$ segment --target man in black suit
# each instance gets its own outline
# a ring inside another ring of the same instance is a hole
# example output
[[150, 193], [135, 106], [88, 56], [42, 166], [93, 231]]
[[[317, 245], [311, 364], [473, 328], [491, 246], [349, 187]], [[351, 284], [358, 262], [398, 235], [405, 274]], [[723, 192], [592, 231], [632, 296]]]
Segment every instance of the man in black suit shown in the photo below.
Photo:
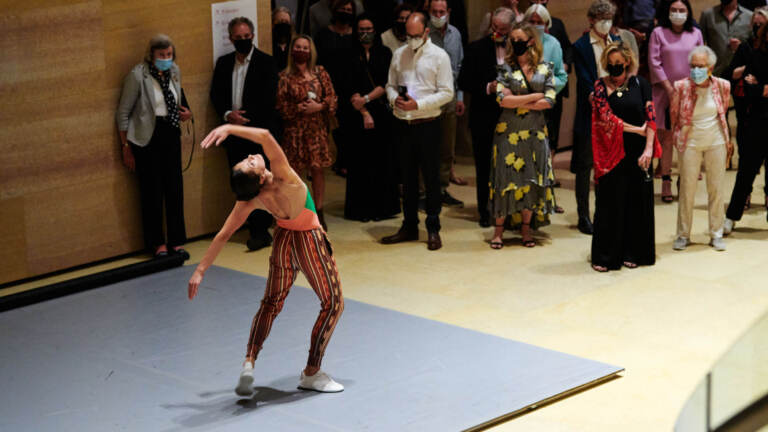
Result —
[[491, 34], [469, 44], [465, 54], [458, 80], [459, 89], [470, 95], [469, 116], [469, 126], [472, 138], [473, 151], [475, 160], [477, 197], [480, 227], [490, 227], [490, 215], [488, 205], [490, 191], [488, 183], [490, 177], [492, 146], [495, 128], [501, 112], [495, 93], [496, 65], [503, 61], [506, 53], [506, 42], [514, 20], [514, 12], [507, 8], [499, 8], [493, 13], [491, 21]]
[[[228, 27], [230, 39], [237, 51], [218, 58], [215, 66], [210, 93], [212, 102], [217, 113], [224, 122], [268, 129], [274, 136], [279, 137], [278, 120], [275, 109], [278, 78], [275, 62], [272, 57], [253, 46], [254, 30], [253, 24], [248, 18], [238, 17], [231, 20]], [[273, 219], [270, 214], [262, 210], [255, 210], [249, 217], [247, 223], [250, 235], [247, 245], [249, 250], [257, 250], [271, 245], [272, 238], [268, 231]], [[251, 154], [264, 154], [261, 145], [231, 135], [224, 142], [230, 168]]]

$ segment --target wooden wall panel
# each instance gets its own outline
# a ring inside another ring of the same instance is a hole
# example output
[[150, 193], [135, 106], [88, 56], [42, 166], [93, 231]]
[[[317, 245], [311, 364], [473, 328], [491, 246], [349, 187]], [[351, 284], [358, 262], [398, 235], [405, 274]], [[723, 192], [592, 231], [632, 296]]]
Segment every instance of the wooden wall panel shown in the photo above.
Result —
[[[141, 61], [149, 39], [158, 32], [169, 34], [176, 44], [183, 86], [195, 116], [194, 137], [197, 142], [219, 122], [208, 100], [212, 70], [211, 1], [28, 0], [4, 2], [0, 26], [0, 146], [0, 258], [0, 284], [139, 250], [143, 247], [136, 178], [123, 167], [114, 116], [124, 76]], [[191, 167], [184, 175], [186, 227], [189, 237], [216, 231], [235, 201], [229, 189], [226, 159], [222, 148], [203, 152], [197, 147]], [[270, 5], [268, 0], [253, 0], [259, 3], [259, 46], [270, 47]], [[184, 127], [182, 142], [184, 163], [194, 143], [192, 128]]]

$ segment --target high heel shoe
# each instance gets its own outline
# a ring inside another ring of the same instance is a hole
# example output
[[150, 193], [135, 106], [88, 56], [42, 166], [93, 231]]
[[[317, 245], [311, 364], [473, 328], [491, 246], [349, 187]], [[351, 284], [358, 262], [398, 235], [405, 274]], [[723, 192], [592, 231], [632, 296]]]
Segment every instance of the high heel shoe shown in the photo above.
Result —
[[[662, 187], [661, 198], [662, 202], [667, 203], [671, 203], [674, 199], [671, 190], [671, 176], [665, 174], [662, 178]], [[678, 180], [678, 194], [679, 192], [679, 178]]]
[[[497, 241], [493, 241], [493, 238], [490, 243], [490, 245], [491, 249], [498, 250], [502, 249], [504, 245], [502, 240]], [[504, 229], [504, 225], [503, 223], [501, 224], [495, 224], [494, 226], [497, 228], [502, 228], [501, 233], [499, 236], [500, 240], [503, 235]], [[495, 231], [497, 230], [494, 230], [494, 237], [496, 237], [496, 233]]]

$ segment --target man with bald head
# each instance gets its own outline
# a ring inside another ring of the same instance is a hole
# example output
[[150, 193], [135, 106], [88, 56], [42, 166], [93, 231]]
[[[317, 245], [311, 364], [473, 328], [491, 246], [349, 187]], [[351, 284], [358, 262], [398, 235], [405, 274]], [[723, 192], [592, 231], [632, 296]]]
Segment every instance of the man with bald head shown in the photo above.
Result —
[[406, 21], [407, 44], [394, 52], [390, 66], [387, 87], [387, 97], [396, 118], [395, 137], [399, 142], [404, 191], [403, 213], [404, 217], [403, 225], [397, 233], [382, 239], [383, 245], [418, 240], [419, 168], [422, 172], [426, 193], [426, 225], [428, 233], [428, 250], [441, 249], [442, 243], [439, 233], [440, 229], [441, 191], [439, 174], [441, 138], [441, 132], [439, 119], [442, 107], [453, 100], [454, 94], [453, 72], [448, 54], [430, 41], [426, 17], [423, 13], [413, 12]]
[[490, 215], [488, 207], [492, 141], [496, 124], [501, 112], [501, 108], [496, 100], [495, 84], [491, 84], [497, 76], [496, 66], [503, 63], [506, 52], [506, 42], [515, 18], [514, 10], [503, 7], [495, 10], [491, 18], [491, 33], [469, 45], [466, 51], [458, 80], [458, 87], [470, 96], [469, 105], [469, 124], [475, 161], [477, 198], [480, 227], [490, 227]]

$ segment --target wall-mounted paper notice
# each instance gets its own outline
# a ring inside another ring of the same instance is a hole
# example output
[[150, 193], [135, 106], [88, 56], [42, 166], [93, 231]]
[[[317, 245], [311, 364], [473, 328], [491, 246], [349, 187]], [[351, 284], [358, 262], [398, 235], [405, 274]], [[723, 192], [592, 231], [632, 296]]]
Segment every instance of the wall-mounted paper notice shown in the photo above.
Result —
[[213, 61], [214, 67], [219, 57], [234, 51], [234, 47], [229, 39], [228, 28], [228, 24], [232, 18], [244, 16], [250, 19], [254, 25], [254, 45], [258, 47], [257, 12], [257, 0], [239, 0], [219, 3], [213, 3], [211, 6], [213, 49]]

